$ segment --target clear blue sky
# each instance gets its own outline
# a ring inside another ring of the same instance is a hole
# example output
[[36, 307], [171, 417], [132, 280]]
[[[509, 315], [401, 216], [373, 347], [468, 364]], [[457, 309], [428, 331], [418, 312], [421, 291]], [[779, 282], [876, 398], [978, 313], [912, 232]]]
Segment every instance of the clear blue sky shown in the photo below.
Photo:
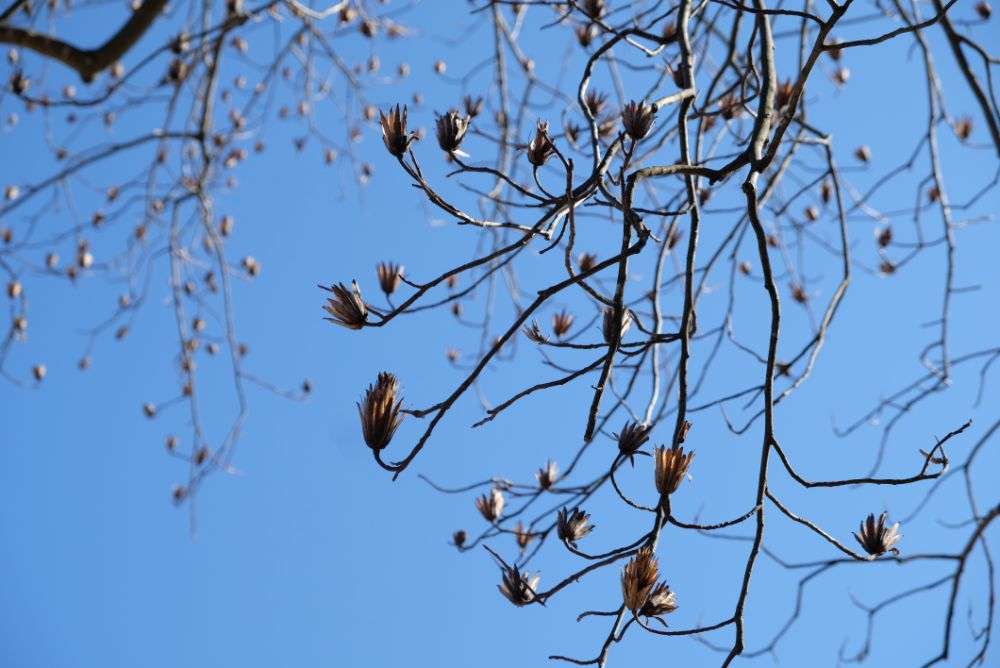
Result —
[[[419, 281], [473, 252], [477, 234], [430, 211], [385, 151], [375, 124], [367, 124], [355, 151], [375, 172], [359, 194], [344, 160], [328, 168], [315, 141], [299, 154], [291, 144], [303, 126], [274, 120], [266, 130], [267, 152], [235, 170], [240, 186], [217, 200], [217, 211], [236, 217], [230, 256], [254, 255], [261, 262], [261, 277], [236, 289], [237, 321], [252, 373], [292, 388], [310, 376], [316, 389], [306, 403], [287, 402], [251, 385], [251, 412], [235, 459], [240, 475], [215, 475], [198, 494], [198, 535], [192, 538], [187, 507], [171, 503], [171, 486], [186, 481], [186, 466], [164, 453], [166, 434], [188, 435], [182, 408], [146, 420], [140, 407], [174, 393], [174, 332], [165, 271], [153, 278], [150, 298], [125, 341], [99, 340], [86, 373], [75, 368], [87, 338], [79, 333], [111, 313], [118, 291], [100, 283], [30, 278], [30, 336], [7, 361], [18, 374], [43, 361], [50, 374], [35, 391], [0, 385], [0, 666], [19, 668], [216, 666], [537, 666], [550, 654], [593, 657], [607, 631], [605, 619], [574, 620], [583, 609], [614, 610], [620, 602], [617, 567], [587, 578], [544, 607], [514, 608], [497, 593], [498, 569], [483, 550], [460, 554], [447, 544], [454, 529], [483, 530], [470, 495], [448, 496], [432, 491], [416, 474], [455, 486], [501, 474], [526, 483], [548, 456], [565, 463], [578, 446], [590, 393], [586, 382], [526, 402], [482, 429], [467, 429], [483, 412], [472, 395], [458, 404], [414, 466], [395, 482], [375, 466], [361, 438], [354, 403], [379, 370], [398, 373], [409, 405], [427, 406], [443, 397], [464, 376], [446, 363], [445, 348], [477, 350], [477, 333], [442, 313], [415, 314], [387, 328], [353, 333], [322, 321], [320, 284], [358, 279], [372, 303], [379, 303], [373, 265], [393, 258]], [[843, 425], [922, 373], [916, 356], [934, 333], [920, 326], [939, 317], [944, 258], [936, 247], [889, 279], [859, 270], [811, 379], [777, 411], [779, 435], [804, 475], [814, 478], [866, 473], [882, 431], [871, 425], [838, 440], [830, 421]], [[882, 174], [908, 156], [927, 118], [920, 59], [905, 39], [844, 57], [853, 76], [841, 91], [818, 72], [810, 118], [835, 133], [836, 156], [860, 191], [871, 181], [850, 155], [863, 142], [873, 148], [872, 174]], [[413, 111], [414, 123], [426, 127], [465, 93], [456, 78], [491, 54], [487, 23], [464, 15], [468, 3], [434, 1], [400, 16], [416, 38], [384, 43], [383, 71], [408, 61], [413, 73], [404, 85], [375, 89], [370, 100], [382, 107], [422, 90], [427, 103]], [[867, 603], [945, 575], [946, 566], [861, 564], [828, 572], [809, 585], [802, 619], [759, 665], [834, 666], [839, 648], [856, 652], [864, 639], [865, 619], [848, 595]], [[717, 411], [697, 415], [690, 443], [699, 454], [673, 509], [681, 517], [716, 521], [743, 513], [752, 503], [760, 425], [740, 439], [727, 432]], [[747, 547], [744, 542], [712, 540], [667, 529], [660, 551], [661, 564], [683, 607], [668, 620], [676, 629], [729, 616]], [[958, 229], [958, 285], [982, 288], [955, 298], [951, 344], [956, 354], [996, 344], [1000, 238], [994, 218], [1000, 201], [994, 191], [958, 218], [978, 221]], [[971, 417], [977, 422], [950, 450], [959, 458], [996, 418], [1000, 387], [990, 381], [977, 408], [978, 368], [958, 369], [954, 386], [899, 425], [883, 471], [902, 476], [919, 468], [918, 450]], [[920, 492], [891, 488], [801, 491], [777, 470], [771, 486], [780, 497], [845, 541], [869, 511], [906, 516]], [[908, 600], [878, 622], [870, 666], [908, 666], [935, 653], [941, 638], [944, 587]], [[751, 587], [747, 649], [766, 643], [795, 607], [795, 581], [763, 557]], [[612, 665], [718, 665], [721, 655], [688, 638], [654, 638], [635, 629], [612, 653]], [[937, 524], [969, 517], [957, 478], [918, 521], [902, 528], [904, 553], [957, 548], [966, 533]], [[0, 184], [29, 182], [53, 166], [39, 151], [41, 117], [22, 112], [22, 127], [0, 134]], [[946, 127], [940, 129], [951, 199], [960, 203], [989, 181], [997, 163], [990, 151], [961, 151]], [[606, 493], [587, 506], [597, 527], [585, 546], [596, 553], [645, 530], [645, 522]], [[522, 337], [515, 360], [485, 373], [481, 389], [495, 405], [519, 387], [551, 377]], [[981, 556], [972, 559], [955, 615], [955, 665], [965, 665], [973, 648], [965, 619], [984, 620], [985, 571]], [[583, 63], [570, 33], [552, 31], [524, 39], [540, 68], [574, 82]], [[767, 544], [787, 559], [806, 561], [838, 556], [830, 547], [770, 509]], [[747, 281], [737, 327], [747, 343], [763, 351], [767, 312], [760, 285]], [[731, 352], [703, 390], [706, 398], [758, 382], [760, 367]], [[886, 212], [909, 206], [928, 166], [922, 161], [876, 200]], [[945, 48], [935, 52], [953, 114], [976, 114]], [[580, 565], [554, 543], [532, 565], [549, 585]], [[849, 228], [859, 262], [874, 267], [873, 220], [856, 214]], [[817, 254], [809, 280], [818, 306], [831, 297], [837, 264]], [[210, 428], [221, 434], [235, 406], [222, 384], [206, 405]], [[784, 291], [789, 356], [808, 330], [808, 318]], [[977, 470], [981, 505], [995, 504], [995, 447]], [[333, 136], [343, 137], [335, 100], [318, 104], [315, 121]], [[445, 166], [430, 136], [417, 147], [430, 175], [441, 183]], [[652, 487], [652, 472], [647, 461], [623, 476], [637, 491]], [[724, 309], [726, 273], [704, 303], [706, 315]], [[606, 468], [612, 441], [600, 438], [586, 471]], [[521, 275], [527, 292], [546, 276], [534, 254]], [[159, 120], [125, 115], [119, 137], [154, 126]], [[706, 218], [706, 244], [718, 236], [731, 217], [721, 212]], [[364, 62], [369, 45], [356, 39], [343, 45], [347, 62]], [[397, 435], [397, 452], [417, 438], [420, 424], [410, 418]], [[74, 31], [98, 30], [118, 10], [107, 7]], [[735, 180], [707, 208], [738, 202]], [[892, 219], [899, 239], [913, 240], [906, 215]], [[209, 375], [222, 376], [223, 358], [200, 357]], [[826, 216], [815, 234], [835, 241], [833, 218]], [[101, 178], [120, 179], [136, 166], [125, 161]], [[941, 216], [930, 209], [924, 225], [937, 237]], [[586, 319], [587, 305], [576, 295], [565, 303]], [[513, 538], [490, 543], [513, 559]], [[711, 642], [728, 646], [731, 629], [710, 635]], [[447, 78], [431, 72], [438, 57], [449, 64]], [[480, 71], [469, 90], [485, 93], [486, 75]], [[473, 158], [488, 155], [488, 145], [469, 142]], [[72, 77], [51, 64], [52, 85]], [[17, 107], [8, 96], [0, 104], [4, 118]], [[971, 17], [971, 3], [958, 3], [956, 13]], [[980, 121], [972, 140], [987, 141]], [[997, 36], [996, 22], [977, 33]], [[995, 647], [985, 665], [1000, 665]], [[678, 312], [676, 290], [666, 300]]]

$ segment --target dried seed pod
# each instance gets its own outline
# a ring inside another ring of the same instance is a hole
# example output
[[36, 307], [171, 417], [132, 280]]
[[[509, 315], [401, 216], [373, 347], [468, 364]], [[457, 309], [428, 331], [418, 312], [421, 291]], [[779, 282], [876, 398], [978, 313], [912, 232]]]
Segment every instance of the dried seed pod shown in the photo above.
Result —
[[515, 540], [522, 554], [523, 554], [529, 544], [536, 536], [522, 526], [522, 522], [518, 521], [515, 526], [514, 532]]
[[437, 118], [436, 125], [436, 135], [440, 148], [448, 153], [459, 152], [460, 146], [468, 129], [469, 117], [462, 117], [457, 110], [452, 110], [447, 113]]
[[398, 103], [395, 108], [389, 110], [388, 117], [380, 111], [380, 123], [383, 135], [383, 140], [387, 149], [393, 156], [402, 157], [407, 151], [410, 144], [417, 139], [416, 134], [407, 132], [407, 108], [404, 104], [401, 112]]
[[364, 441], [370, 449], [377, 451], [384, 449], [390, 442], [403, 419], [400, 413], [402, 399], [398, 397], [399, 391], [399, 384], [395, 375], [388, 372], [380, 372], [375, 382], [367, 388], [363, 400], [356, 404], [361, 422]]
[[694, 451], [687, 453], [678, 445], [668, 448], [661, 446], [654, 449], [654, 470], [656, 487], [662, 498], [668, 496], [676, 491], [683, 480], [688, 474], [688, 470], [695, 455]]
[[376, 266], [377, 279], [382, 290], [387, 296], [393, 294], [398, 288], [401, 283], [401, 277], [404, 269], [401, 265], [391, 262], [381, 262]]
[[651, 546], [645, 546], [639, 550], [627, 563], [622, 572], [621, 583], [624, 605], [634, 613], [638, 613], [646, 602], [658, 576], [658, 561], [654, 556]]
[[324, 290], [332, 293], [334, 297], [327, 299], [328, 303], [322, 308], [333, 317], [323, 319], [353, 330], [361, 329], [367, 322], [368, 309], [361, 296], [360, 289], [353, 280], [351, 291], [343, 284], [337, 284], [327, 288], [320, 286]]
[[558, 466], [553, 460], [547, 460], [546, 464], [536, 472], [536, 478], [541, 489], [546, 490], [550, 489], [556, 481], [558, 477]]
[[505, 502], [504, 496], [498, 488], [494, 487], [490, 493], [483, 495], [475, 499], [475, 504], [481, 515], [489, 522], [494, 523], [500, 518]]
[[678, 607], [676, 594], [670, 590], [669, 586], [664, 582], [660, 582], [651, 590], [646, 600], [638, 614], [645, 617], [657, 617], [675, 611]]
[[648, 105], [644, 102], [632, 101], [625, 105], [622, 114], [622, 123], [626, 134], [634, 140], [638, 141], [648, 136], [653, 124], [655, 109], [652, 105]]
[[530, 163], [535, 167], [541, 167], [555, 152], [554, 147], [548, 135], [548, 123], [543, 123], [538, 121], [536, 127], [536, 133], [535, 138], [527, 145], [527, 156]]
[[535, 599], [536, 594], [535, 590], [540, 579], [538, 574], [530, 576], [526, 573], [522, 573], [515, 567], [502, 567], [502, 580], [498, 588], [501, 594], [517, 607], [521, 607], [530, 603]]
[[590, 515], [578, 507], [571, 511], [564, 507], [557, 513], [557, 523], [556, 525], [558, 538], [574, 548], [577, 548], [577, 542], [590, 533], [595, 527], [589, 524]]
[[561, 339], [566, 336], [571, 328], [574, 321], [574, 316], [564, 309], [553, 315], [552, 322], [552, 326], [553, 332], [557, 338]]
[[634, 456], [645, 443], [649, 440], [649, 436], [652, 429], [651, 425], [646, 425], [636, 422], [625, 424], [620, 433], [612, 434], [616, 439], [620, 453], [634, 463]]
[[870, 514], [866, 520], [860, 524], [860, 534], [854, 533], [854, 537], [868, 554], [876, 557], [890, 551], [898, 555], [900, 551], [893, 546], [903, 537], [898, 533], [899, 521], [890, 527], [886, 527], [887, 512], [883, 512], [876, 523], [874, 514]]

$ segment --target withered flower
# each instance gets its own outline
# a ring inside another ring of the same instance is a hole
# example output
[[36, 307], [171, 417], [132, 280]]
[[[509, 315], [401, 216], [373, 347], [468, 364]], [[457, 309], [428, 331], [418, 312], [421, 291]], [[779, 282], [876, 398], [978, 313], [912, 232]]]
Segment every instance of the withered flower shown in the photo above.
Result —
[[546, 464], [536, 472], [536, 478], [540, 487], [544, 490], [548, 490], [556, 481], [558, 477], [558, 466], [553, 460], [547, 460]]
[[574, 321], [574, 316], [565, 309], [553, 315], [552, 324], [553, 332], [557, 338], [563, 338], [570, 330]]
[[377, 279], [382, 290], [386, 295], [390, 295], [397, 290], [401, 282], [401, 276], [403, 272], [403, 267], [397, 263], [389, 262], [382, 262], [377, 265]]
[[564, 507], [557, 513], [557, 523], [556, 525], [558, 538], [576, 549], [577, 542], [587, 535], [593, 530], [594, 526], [589, 524], [590, 515], [578, 507], [571, 511]]
[[482, 97], [478, 97], [474, 98], [468, 95], [464, 97], [463, 103], [466, 114], [469, 119], [474, 118], [482, 112], [484, 102]]
[[452, 110], [437, 118], [436, 125], [436, 134], [439, 145], [441, 149], [449, 153], [458, 151], [468, 129], [469, 117], [462, 117], [457, 110]]
[[649, 435], [652, 428], [651, 425], [646, 425], [636, 422], [625, 424], [620, 433], [612, 434], [618, 440], [618, 447], [621, 454], [627, 457], [634, 465], [634, 456], [638, 451], [649, 439]]
[[642, 102], [631, 101], [625, 105], [622, 114], [622, 123], [625, 131], [633, 140], [638, 141], [646, 137], [649, 133], [652, 127], [655, 111], [653, 107]]
[[871, 153], [870, 149], [867, 145], [863, 145], [855, 150], [854, 155], [859, 161], [866, 163], [870, 161], [871, 157]]
[[591, 116], [595, 118], [601, 114], [605, 108], [608, 97], [608, 93], [599, 93], [594, 90], [592, 90], [587, 93], [585, 100], [585, 105]]
[[536, 537], [522, 525], [519, 520], [515, 525], [514, 534], [516, 542], [521, 552], [523, 553], [532, 540]]
[[895, 273], [897, 268], [895, 264], [888, 260], [882, 260], [879, 267], [880, 275], [885, 276], [891, 275]]
[[668, 449], [664, 445], [654, 449], [654, 459], [655, 481], [656, 487], [662, 498], [675, 492], [687, 474], [690, 465], [695, 455], [694, 451], [687, 453], [678, 444]]
[[[613, 307], [605, 307], [603, 314], [602, 330], [605, 342], [611, 343], [615, 325], [614, 311]], [[619, 337], [619, 342], [623, 339], [625, 335], [630, 328], [632, 321], [632, 312], [626, 308], [622, 313], [621, 327]]]
[[660, 582], [651, 590], [646, 600], [638, 614], [647, 617], [657, 617], [675, 611], [678, 607], [676, 594], [670, 590], [669, 586], [664, 582]]
[[402, 399], [398, 398], [399, 388], [398, 380], [394, 374], [387, 372], [380, 372], [375, 382], [367, 388], [363, 400], [356, 404], [361, 422], [364, 441], [372, 450], [379, 451], [387, 446], [402, 421], [400, 410]]
[[597, 264], [597, 256], [589, 253], [581, 253], [577, 260], [578, 266], [581, 272], [585, 273], [592, 270]]
[[543, 123], [538, 121], [536, 127], [536, 137], [528, 144], [527, 151], [527, 156], [530, 163], [536, 167], [541, 167], [554, 154], [555, 150], [548, 135], [548, 123]]
[[504, 496], [498, 488], [494, 487], [489, 494], [485, 494], [475, 499], [475, 504], [480, 513], [487, 521], [492, 523], [496, 521], [501, 515], [505, 502]]
[[898, 533], [899, 521], [890, 527], [886, 527], [887, 512], [883, 512], [876, 523], [873, 513], [860, 525], [860, 536], [857, 532], [853, 534], [857, 541], [867, 553], [875, 557], [890, 551], [898, 555], [900, 551], [893, 546], [903, 537]]
[[983, 20], [987, 20], [991, 17], [992, 13], [992, 8], [986, 0], [982, 0], [975, 5], [975, 10], [978, 16]]
[[651, 546], [644, 546], [629, 561], [624, 568], [621, 577], [621, 583], [624, 603], [629, 610], [637, 613], [643, 608], [658, 577], [658, 561], [654, 556]]
[[521, 607], [533, 601], [536, 595], [535, 589], [540, 579], [538, 574], [530, 576], [526, 573], [522, 573], [515, 567], [503, 567], [502, 572], [502, 581], [498, 588], [501, 594], [517, 607]]
[[410, 144], [417, 138], [415, 133], [407, 133], [407, 106], [403, 106], [402, 113], [398, 104], [395, 108], [389, 110], [388, 117], [380, 111], [380, 123], [386, 148], [393, 156], [402, 157], [406, 152]]
[[356, 282], [352, 281], [352, 289], [348, 290], [344, 284], [336, 284], [329, 288], [318, 286], [325, 290], [334, 294], [334, 298], [328, 298], [328, 303], [322, 308], [333, 317], [323, 319], [343, 326], [353, 330], [361, 329], [367, 321], [368, 310], [362, 298]]
[[462, 530], [458, 530], [453, 533], [452, 537], [453, 539], [453, 543], [457, 548], [462, 549], [467, 539], [467, 535], [466, 531]]
[[32, 367], [32, 373], [35, 380], [40, 382], [46, 377], [47, 373], [47, 367], [43, 364], [38, 364]]

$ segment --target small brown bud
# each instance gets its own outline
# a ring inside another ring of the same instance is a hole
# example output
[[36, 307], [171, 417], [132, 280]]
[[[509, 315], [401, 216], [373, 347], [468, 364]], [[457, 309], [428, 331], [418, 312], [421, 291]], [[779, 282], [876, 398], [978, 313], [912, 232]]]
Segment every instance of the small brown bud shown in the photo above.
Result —
[[890, 245], [893, 239], [893, 233], [891, 225], [887, 225], [886, 228], [876, 229], [876, 235], [877, 243], [879, 248], [885, 248]]
[[971, 117], [967, 116], [963, 116], [957, 120], [954, 126], [954, 130], [956, 134], [962, 142], [967, 141], [971, 136], [973, 129], [973, 123]]

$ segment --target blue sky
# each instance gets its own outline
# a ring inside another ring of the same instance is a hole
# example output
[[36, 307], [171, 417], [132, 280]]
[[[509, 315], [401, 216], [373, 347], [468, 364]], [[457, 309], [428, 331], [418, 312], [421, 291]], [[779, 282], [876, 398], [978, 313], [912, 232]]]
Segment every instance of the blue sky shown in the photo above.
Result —
[[[588, 577], [543, 607], [514, 608], [497, 593], [498, 569], [482, 550], [461, 554], [447, 544], [454, 529], [483, 530], [470, 494], [449, 497], [431, 490], [416, 473], [456, 486], [500, 475], [527, 483], [547, 457], [566, 463], [578, 447], [591, 392], [587, 381], [525, 401], [484, 428], [468, 429], [483, 413], [474, 395], [459, 402], [415, 464], [395, 483], [375, 465], [361, 439], [354, 403], [379, 370], [390, 369], [401, 378], [407, 405], [426, 406], [445, 396], [464, 376], [444, 358], [450, 346], [474, 356], [479, 335], [442, 311], [400, 318], [392, 327], [351, 332], [322, 321], [323, 294], [314, 286], [356, 278], [376, 305], [375, 262], [394, 258], [418, 281], [472, 255], [478, 235], [430, 211], [387, 154], [374, 124], [366, 124], [355, 150], [375, 173], [360, 192], [345, 159], [327, 167], [315, 141], [298, 153], [291, 144], [303, 128], [273, 119], [263, 137], [269, 148], [234, 171], [240, 186], [219, 196], [215, 207], [237, 221], [229, 256], [253, 255], [261, 262], [261, 277], [235, 288], [238, 329], [250, 347], [248, 371], [286, 387], [311, 377], [316, 389], [305, 403], [286, 401], [250, 385], [251, 412], [234, 462], [239, 474], [213, 476], [198, 493], [196, 537], [186, 507], [171, 503], [171, 486], [186, 481], [186, 466], [165, 454], [166, 435], [190, 433], [180, 407], [146, 420], [141, 404], [165, 400], [175, 391], [174, 332], [165, 270], [154, 275], [148, 301], [123, 342], [101, 338], [85, 374], [75, 368], [87, 338], [79, 333], [111, 313], [118, 292], [105, 284], [34, 277], [25, 282], [31, 302], [30, 337], [7, 360], [16, 374], [43, 360], [49, 376], [36, 390], [0, 384], [0, 602], [0, 665], [18, 668], [208, 666], [548, 665], [548, 654], [593, 657], [607, 631], [606, 620], [574, 620], [583, 609], [612, 610], [620, 603], [617, 566]], [[812, 478], [862, 474], [870, 468], [882, 430], [870, 424], [841, 440], [833, 432], [924, 372], [916, 356], [934, 334], [923, 325], [939, 317], [944, 258], [938, 246], [887, 279], [858, 269], [812, 378], [776, 412], [780, 439], [803, 475]], [[918, 57], [906, 39], [845, 56], [851, 82], [839, 90], [819, 71], [809, 118], [834, 134], [835, 156], [859, 190], [905, 159], [926, 123], [926, 96]], [[403, 85], [375, 87], [370, 101], [380, 107], [424, 93], [413, 123], [425, 127], [466, 92], [458, 75], [490, 56], [487, 23], [465, 15], [466, 3], [426, 2], [398, 18], [414, 28], [414, 39], [385, 42], [379, 54], [386, 72], [405, 59], [414, 72]], [[946, 574], [942, 565], [859, 564], [836, 568], [809, 584], [801, 620], [760, 664], [836, 666], [838, 650], [858, 652], [866, 620], [849, 595], [868, 604]], [[717, 410], [693, 417], [694, 476], [673, 501], [678, 517], [716, 521], [741, 514], [751, 506], [761, 425], [740, 438], [728, 432]], [[667, 529], [660, 550], [661, 566], [683, 607], [668, 620], [676, 629], [730, 615], [747, 548], [744, 541], [715, 540]], [[1000, 202], [994, 190], [960, 217], [957, 285], [980, 287], [955, 298], [951, 323], [954, 355], [996, 345], [998, 289], [996, 212]], [[903, 476], [920, 467], [918, 450], [973, 417], [974, 426], [950, 447], [959, 459], [997, 418], [1000, 390], [991, 378], [977, 406], [978, 366], [957, 369], [954, 384], [900, 424], [891, 441], [883, 472]], [[846, 542], [868, 512], [906, 516], [922, 496], [916, 488], [798, 490], [772, 460], [774, 493]], [[907, 600], [878, 621], [870, 665], [912, 665], [938, 651], [945, 587]], [[764, 557], [751, 587], [747, 649], [766, 644], [794, 608], [796, 579]], [[968, 530], [940, 526], [969, 517], [963, 489], [956, 477], [944, 486], [925, 515], [902, 529], [904, 553], [957, 548]], [[717, 665], [722, 656], [691, 638], [654, 638], [635, 629], [613, 650], [611, 666], [670, 660], [679, 665]], [[22, 113], [22, 125], [0, 137], [0, 162], [0, 184], [29, 182], [53, 166], [39, 151], [41, 116]], [[951, 200], [962, 203], [990, 181], [997, 162], [990, 150], [962, 150], [947, 127], [940, 130]], [[597, 527], [585, 547], [595, 552], [632, 540], [649, 524], [603, 492], [587, 507]], [[479, 388], [494, 403], [550, 374], [522, 337], [513, 361], [488, 369]], [[955, 665], [964, 665], [975, 650], [964, 619], [984, 619], [985, 569], [981, 555], [970, 561], [954, 624]], [[582, 63], [571, 34], [551, 32], [524, 38], [541, 71], [574, 82]], [[826, 559], [838, 553], [770, 508], [767, 544], [790, 561]], [[736, 325], [742, 341], [762, 351], [767, 329], [765, 297], [758, 276], [740, 283]], [[208, 379], [207, 424], [221, 435], [235, 410], [221, 358], [198, 357]], [[756, 382], [763, 369], [730, 350], [706, 381], [705, 399]], [[930, 33], [953, 115], [977, 113], [937, 32]], [[888, 212], [909, 206], [928, 167], [925, 158], [877, 197], [874, 205]], [[706, 216], [705, 244], [721, 237], [739, 192], [735, 179], [714, 195]], [[820, 309], [837, 281], [836, 261], [812, 248], [808, 279]], [[550, 585], [580, 565], [558, 545], [546, 545], [533, 565]], [[858, 263], [875, 267], [874, 220], [855, 214], [848, 225]], [[786, 357], [809, 332], [808, 315], [789, 299], [784, 278]], [[976, 475], [980, 505], [991, 507], [999, 456], [988, 447]], [[537, 249], [526, 258], [519, 277], [528, 295], [553, 273]], [[446, 167], [430, 137], [416, 146], [429, 177], [442, 184]], [[358, 102], [332, 98], [316, 108], [316, 123], [343, 137], [336, 106]], [[652, 487], [652, 469], [645, 459], [622, 479], [642, 496]], [[719, 273], [703, 307], [708, 316], [725, 307], [726, 274]], [[599, 437], [584, 472], [605, 469], [615, 445]], [[544, 312], [542, 322], [564, 304], [586, 321], [593, 308], [575, 294]], [[156, 119], [124, 113], [118, 136], [149, 129]], [[105, 6], [68, 30], [84, 35], [118, 10]], [[407, 419], [392, 446], [401, 450], [419, 435], [419, 422]], [[98, 176], [111, 182], [142, 166], [125, 159]], [[364, 62], [369, 45], [355, 39], [342, 47], [349, 62]], [[861, 144], [872, 146], [873, 164], [862, 170], [850, 154]], [[616, 229], [594, 215], [593, 249]], [[913, 240], [909, 216], [892, 217], [898, 239]], [[630, 288], [638, 294], [651, 266], [637, 262]], [[834, 218], [823, 217], [816, 237], [836, 241]], [[517, 556], [511, 537], [489, 543], [509, 558]], [[940, 230], [940, 213], [924, 213], [930, 237]], [[470, 78], [468, 90], [485, 93], [485, 73]], [[477, 159], [490, 149], [481, 139], [466, 148]], [[780, 57], [780, 79], [794, 71], [791, 56]], [[712, 643], [729, 644], [731, 629], [708, 636]], [[439, 57], [450, 65], [444, 78], [431, 72]], [[841, 36], [868, 35], [875, 27], [855, 26]], [[668, 311], [679, 311], [677, 290], [666, 295]], [[980, 39], [996, 35], [995, 23], [977, 28]], [[52, 85], [72, 77], [51, 65]], [[4, 117], [16, 107], [7, 96], [0, 103]], [[980, 121], [972, 143], [988, 141]], [[959, 2], [955, 12], [971, 18], [971, 7]], [[1000, 661], [995, 647], [985, 663]]]

